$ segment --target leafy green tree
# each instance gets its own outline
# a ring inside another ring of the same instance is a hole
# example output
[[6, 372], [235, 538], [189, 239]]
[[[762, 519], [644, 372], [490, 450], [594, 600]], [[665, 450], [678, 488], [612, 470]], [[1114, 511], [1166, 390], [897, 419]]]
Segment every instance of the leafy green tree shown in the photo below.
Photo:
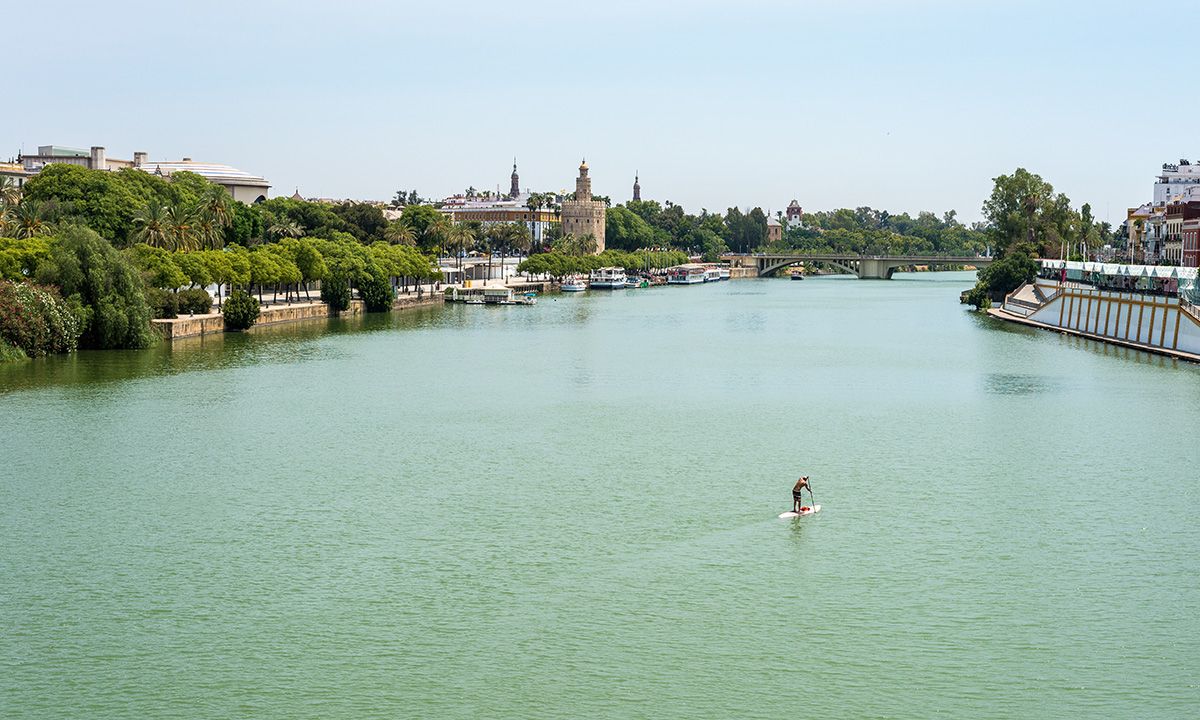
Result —
[[304, 239], [285, 240], [284, 245], [290, 249], [294, 263], [300, 271], [305, 293], [306, 299], [311, 299], [309, 292], [309, 284], [324, 278], [328, 272], [328, 268], [322, 256], [312, 241]]
[[648, 223], [627, 207], [621, 205], [606, 210], [605, 237], [605, 245], [615, 249], [632, 250], [655, 245], [655, 233]]
[[50, 239], [43, 236], [24, 239], [0, 237], [0, 279], [7, 279], [16, 281], [23, 280], [34, 276], [40, 264], [50, 258]]
[[175, 255], [161, 248], [154, 247], [144, 244], [137, 244], [123, 251], [140, 273], [147, 287], [151, 287], [163, 289], [174, 289], [180, 287], [188, 282], [188, 278], [175, 261]]
[[1070, 228], [1076, 216], [1071, 209], [1069, 200], [1063, 193], [1055, 193], [1053, 186], [1041, 177], [1019, 167], [1012, 175], [1002, 175], [995, 178], [992, 194], [983, 204], [982, 211], [988, 227], [987, 231], [996, 249], [996, 255], [1001, 256], [1014, 244], [1027, 243], [1048, 252], [1058, 253], [1061, 241], [1069, 236]]
[[250, 281], [257, 289], [259, 304], [263, 302], [262, 294], [264, 286], [269, 285], [273, 286], [280, 281], [284, 271], [277, 259], [277, 255], [269, 250], [267, 246], [261, 246], [249, 253], [250, 263]]
[[246, 330], [254, 325], [260, 315], [260, 304], [242, 290], [234, 290], [224, 304], [222, 312], [226, 329], [233, 330]]
[[369, 242], [384, 238], [384, 233], [388, 226], [388, 222], [382, 211], [378, 206], [365, 203], [346, 202], [332, 207], [333, 211], [346, 222], [348, 231], [362, 242]]
[[150, 346], [153, 338], [149, 324], [150, 312], [145, 300], [141, 277], [133, 264], [95, 231], [84, 227], [68, 226], [61, 231], [51, 251], [51, 257], [37, 269], [39, 282], [57, 286], [68, 300], [78, 302], [84, 310], [85, 324], [80, 343], [83, 347], [106, 348], [138, 348]]
[[202, 288], [206, 287], [215, 281], [212, 260], [213, 250], [188, 253], [175, 253], [170, 257], [191, 286]]
[[335, 312], [340, 312], [349, 308], [352, 297], [350, 285], [350, 277], [343, 266], [335, 265], [330, 270], [322, 284], [320, 298]]
[[[411, 204], [405, 207], [399, 221], [412, 229], [415, 241], [422, 250], [429, 251], [440, 247], [442, 242], [442, 232], [447, 224], [446, 216], [441, 213], [431, 206]], [[435, 230], [431, 231], [431, 226], [436, 226]]]
[[265, 235], [265, 223], [262, 211], [256, 206], [234, 201], [232, 205], [232, 211], [230, 223], [224, 230], [224, 236], [225, 244], [235, 244], [248, 247], [263, 240]]
[[360, 282], [359, 289], [366, 312], [383, 312], [391, 310], [395, 295], [394, 290], [384, 272], [381, 269], [378, 273], [365, 276]]

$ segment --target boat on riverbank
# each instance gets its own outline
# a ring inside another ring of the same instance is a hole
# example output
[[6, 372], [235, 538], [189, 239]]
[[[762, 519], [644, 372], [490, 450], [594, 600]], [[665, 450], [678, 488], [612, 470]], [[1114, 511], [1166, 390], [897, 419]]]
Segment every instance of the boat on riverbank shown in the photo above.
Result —
[[623, 268], [617, 267], [604, 267], [591, 271], [588, 286], [594, 289], [622, 289], [626, 287], [626, 281], [627, 277]]
[[644, 277], [636, 276], [627, 276], [625, 284], [625, 288], [642, 288], [649, 287], [650, 281]]
[[705, 282], [707, 270], [705, 266], [700, 264], [692, 263], [668, 268], [668, 284], [701, 284]]
[[561, 292], [581, 292], [587, 290], [588, 286], [586, 282], [582, 277], [577, 276], [573, 276], [564, 279], [560, 287]]

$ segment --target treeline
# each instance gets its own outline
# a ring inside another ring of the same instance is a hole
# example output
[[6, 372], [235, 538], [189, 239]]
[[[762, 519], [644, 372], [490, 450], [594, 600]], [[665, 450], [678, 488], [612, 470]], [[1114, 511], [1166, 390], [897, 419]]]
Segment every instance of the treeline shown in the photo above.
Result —
[[1037, 174], [1020, 167], [1012, 174], [995, 177], [991, 196], [983, 203], [984, 231], [998, 260], [980, 271], [976, 286], [968, 293], [967, 302], [982, 310], [1022, 284], [1031, 281], [1038, 271], [1037, 258], [1091, 259], [1099, 248], [1117, 242], [1110, 223], [1095, 221], [1090, 204], [1085, 203], [1077, 209], [1072, 207], [1070, 199]]
[[979, 254], [985, 251], [989, 240], [981, 227], [968, 227], [957, 221], [955, 212], [951, 211], [940, 217], [930, 212], [921, 212], [915, 218], [905, 213], [895, 215], [868, 207], [811, 213], [805, 216], [803, 225], [787, 226], [782, 220], [782, 212], [775, 215], [783, 227], [780, 240], [769, 243], [768, 216], [758, 207], [743, 213], [739, 208], [730, 208], [722, 215], [702, 210], [700, 214], [689, 214], [683, 208], [668, 201], [664, 206], [655, 201], [633, 201], [608, 209], [606, 217], [606, 247], [628, 250], [650, 247], [674, 247], [710, 261], [727, 252], [745, 253], [766, 251], [839, 252], [862, 254]]
[[544, 276], [559, 280], [567, 276], [586, 273], [602, 267], [622, 267], [629, 273], [641, 272], [669, 267], [687, 262], [688, 257], [686, 253], [680, 250], [642, 250], [635, 252], [627, 252], [619, 250], [607, 250], [598, 254], [571, 254], [558, 250], [532, 255], [519, 264], [517, 270], [532, 276]]
[[895, 214], [868, 207], [857, 207], [805, 214], [802, 225], [784, 226], [781, 241], [764, 249], [777, 251], [852, 253], [866, 255], [983, 255], [988, 247], [988, 237], [979, 226], [969, 227], [959, 222], [953, 209], [939, 217], [934, 212], [922, 211], [914, 218], [907, 213]]
[[256, 292], [261, 303], [266, 292], [291, 298], [309, 297], [313, 282], [321, 282], [321, 297], [337, 309], [347, 308], [355, 288], [370, 311], [390, 309], [396, 290], [439, 277], [434, 256], [424, 250], [437, 250], [446, 237], [443, 217], [431, 208], [414, 208], [408, 220], [387, 221], [378, 207], [349, 203], [331, 206], [289, 199], [274, 199], [252, 207], [232, 200], [225, 190], [192, 173], [180, 172], [168, 179], [138, 170], [101, 171], [53, 163], [19, 189], [7, 184], [0, 188], [0, 278], [7, 280], [0, 293], [5, 311], [0, 317], [0, 354], [7, 358], [70, 351], [76, 347], [143, 348], [154, 340], [148, 322], [153, 317], [174, 317], [178, 312], [208, 313], [214, 301], [204, 288], [231, 286], [237, 293]]

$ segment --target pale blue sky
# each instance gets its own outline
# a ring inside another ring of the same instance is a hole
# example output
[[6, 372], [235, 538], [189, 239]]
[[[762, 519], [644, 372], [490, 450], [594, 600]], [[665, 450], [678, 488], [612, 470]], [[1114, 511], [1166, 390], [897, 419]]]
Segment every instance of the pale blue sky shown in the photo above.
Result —
[[511, 160], [518, 155], [523, 187], [570, 189], [580, 157], [586, 154], [597, 192], [625, 201], [640, 169], [644, 197], [721, 211], [732, 205], [781, 209], [794, 196], [807, 210], [864, 205], [896, 211], [957, 209], [964, 219], [976, 219], [993, 177], [1023, 166], [1040, 173], [1077, 203], [1090, 200], [1098, 216], [1120, 219], [1124, 208], [1148, 199], [1157, 167], [1182, 157], [1200, 160], [1199, 103], [1188, 35], [1200, 19], [1200, 3], [1184, 2], [1149, 13], [1141, 3], [911, 0], [684, 2], [601, 0], [588, 3], [502, 2], [75, 2], [42, 0], [6, 6], [3, 23], [18, 39], [6, 51], [10, 105], [0, 117], [0, 156], [50, 143], [76, 146], [105, 145], [111, 157], [146, 150], [152, 159], [193, 158], [227, 163], [268, 177], [275, 193], [385, 199], [400, 187], [439, 197], [469, 186], [507, 189]]

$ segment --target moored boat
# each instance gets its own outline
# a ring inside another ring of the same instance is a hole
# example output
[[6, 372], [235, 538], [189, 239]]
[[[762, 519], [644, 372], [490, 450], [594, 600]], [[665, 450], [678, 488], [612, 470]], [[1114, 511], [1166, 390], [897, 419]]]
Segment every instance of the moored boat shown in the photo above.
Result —
[[591, 271], [589, 279], [589, 287], [596, 289], [622, 289], [626, 287], [627, 276], [623, 268], [617, 267], [604, 267]]
[[699, 284], [705, 282], [706, 272], [706, 268], [699, 264], [692, 263], [673, 267], [668, 269], [668, 284]]
[[566, 292], [581, 292], [587, 290], [587, 283], [581, 276], [572, 276], [564, 279], [560, 287], [561, 291]]
[[647, 287], [651, 284], [646, 278], [638, 276], [627, 276], [625, 284], [625, 288], [642, 288]]

